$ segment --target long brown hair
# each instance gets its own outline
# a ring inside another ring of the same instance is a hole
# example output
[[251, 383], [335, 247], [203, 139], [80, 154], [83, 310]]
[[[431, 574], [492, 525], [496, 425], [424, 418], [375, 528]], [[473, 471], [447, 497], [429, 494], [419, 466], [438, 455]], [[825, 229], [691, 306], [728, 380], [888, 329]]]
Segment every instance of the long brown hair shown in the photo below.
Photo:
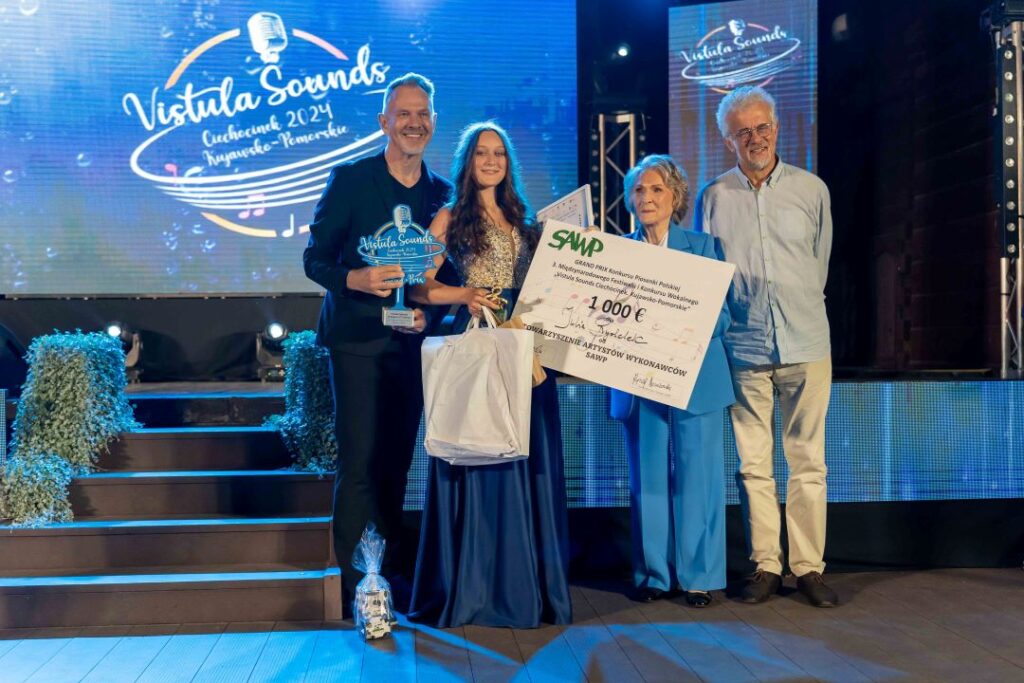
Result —
[[532, 255], [539, 240], [541, 230], [534, 217], [524, 194], [517, 156], [506, 131], [494, 122], [488, 121], [469, 125], [463, 130], [453, 160], [451, 173], [454, 185], [448, 205], [451, 215], [447, 230], [447, 247], [454, 262], [462, 267], [488, 248], [484, 238], [486, 216], [479, 201], [478, 192], [479, 188], [472, 174], [472, 163], [480, 135], [486, 131], [491, 131], [498, 135], [506, 150], [507, 170], [504, 178], [496, 188], [496, 200], [506, 219], [519, 230]]

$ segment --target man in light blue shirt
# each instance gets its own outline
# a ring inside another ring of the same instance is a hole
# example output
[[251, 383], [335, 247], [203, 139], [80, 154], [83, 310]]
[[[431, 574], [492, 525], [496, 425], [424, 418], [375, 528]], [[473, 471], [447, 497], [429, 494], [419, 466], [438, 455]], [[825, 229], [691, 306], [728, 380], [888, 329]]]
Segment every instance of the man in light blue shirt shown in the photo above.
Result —
[[729, 409], [741, 461], [739, 476], [750, 537], [751, 557], [758, 569], [747, 580], [740, 599], [748, 603], [763, 602], [779, 589], [784, 562], [780, 537], [781, 521], [772, 464], [774, 392], [778, 392], [783, 424], [783, 447], [790, 470], [787, 492], [787, 522], [790, 568], [797, 577], [798, 588], [814, 606], [831, 607], [839, 603], [836, 595], [822, 580], [826, 517], [826, 470], [824, 454], [824, 427], [831, 386], [830, 337], [823, 296], [832, 238], [829, 191], [816, 175], [782, 162], [776, 154], [779, 126], [774, 99], [763, 88], [744, 86], [724, 97], [716, 117], [727, 148], [737, 156], [737, 166], [712, 181], [701, 191], [695, 210], [695, 230], [708, 232], [720, 240], [727, 260], [737, 266], [728, 300], [733, 322], [725, 337], [738, 402]]

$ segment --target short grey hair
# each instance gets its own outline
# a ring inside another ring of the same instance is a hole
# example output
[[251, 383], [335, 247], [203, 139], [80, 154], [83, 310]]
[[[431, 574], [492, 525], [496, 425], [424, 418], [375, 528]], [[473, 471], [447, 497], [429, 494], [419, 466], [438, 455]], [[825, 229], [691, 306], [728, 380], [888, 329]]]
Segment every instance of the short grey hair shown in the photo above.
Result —
[[759, 86], [742, 86], [735, 89], [722, 99], [717, 110], [716, 118], [718, 126], [723, 138], [728, 137], [729, 133], [726, 122], [726, 116], [732, 112], [744, 109], [753, 105], [761, 103], [767, 105], [770, 110], [772, 123], [777, 125], [776, 101], [769, 93]]
[[397, 88], [410, 85], [418, 87], [424, 91], [428, 97], [431, 111], [434, 111], [434, 97], [435, 87], [431, 80], [420, 74], [413, 72], [409, 72], [402, 76], [396, 78], [387, 84], [383, 97], [381, 113], [385, 113], [389, 101]]
[[656, 171], [673, 194], [673, 207], [672, 220], [677, 223], [681, 223], [689, 209], [690, 189], [685, 171], [668, 155], [648, 155], [639, 161], [626, 175], [624, 181], [625, 194], [624, 199], [627, 210], [635, 216], [635, 208], [632, 201], [632, 193], [641, 176], [647, 171]]

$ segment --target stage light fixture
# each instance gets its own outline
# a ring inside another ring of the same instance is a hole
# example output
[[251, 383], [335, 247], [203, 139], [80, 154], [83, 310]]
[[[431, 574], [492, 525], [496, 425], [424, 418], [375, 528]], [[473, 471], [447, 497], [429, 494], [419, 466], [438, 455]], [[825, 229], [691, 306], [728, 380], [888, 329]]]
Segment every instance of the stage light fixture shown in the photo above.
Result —
[[256, 336], [256, 351], [258, 366], [258, 376], [261, 381], [283, 381], [285, 373], [283, 358], [284, 352], [283, 345], [289, 334], [287, 326], [277, 321], [270, 321]]
[[631, 50], [630, 45], [624, 42], [619, 44], [616, 48], [615, 52], [615, 56], [621, 59], [624, 59], [630, 56]]
[[834, 42], [845, 42], [849, 37], [849, 25], [847, 13], [842, 13], [835, 17], [832, 23], [831, 30], [832, 38]]
[[271, 322], [265, 329], [266, 335], [272, 340], [277, 341], [282, 340], [287, 337], [288, 331], [284, 325], [278, 322]]
[[141, 370], [138, 366], [142, 350], [142, 344], [140, 334], [119, 321], [111, 321], [105, 325], [104, 330], [106, 334], [119, 340], [125, 355], [125, 363], [127, 379], [132, 383], [138, 382]]
[[1022, 173], [1024, 148], [1021, 143], [1024, 138], [1024, 109], [1022, 105], [1024, 86], [1024, 0], [997, 0], [982, 17], [983, 25], [987, 25], [992, 31], [996, 73], [996, 95], [993, 115], [1003, 124], [995, 139], [995, 154], [1002, 159], [996, 178], [1000, 211], [1001, 240], [999, 301], [1001, 337], [1001, 354], [1000, 377], [1004, 379], [1024, 378], [1024, 305], [1024, 260], [1021, 256], [1024, 246], [1021, 235], [1024, 230], [1020, 208], [1024, 203], [1024, 185]]

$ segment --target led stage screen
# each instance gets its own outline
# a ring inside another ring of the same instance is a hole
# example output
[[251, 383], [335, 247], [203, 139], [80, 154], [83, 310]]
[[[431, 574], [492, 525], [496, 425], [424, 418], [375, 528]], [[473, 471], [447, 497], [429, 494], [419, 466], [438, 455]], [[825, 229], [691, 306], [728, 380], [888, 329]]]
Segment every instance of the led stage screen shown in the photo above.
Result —
[[817, 99], [817, 0], [739, 0], [741, 1], [670, 8], [669, 13], [669, 86], [670, 150], [672, 155], [687, 171], [694, 191], [736, 164], [735, 156], [725, 148], [716, 121], [717, 108], [723, 97], [738, 86], [759, 84], [777, 99], [780, 124], [778, 154], [788, 163], [813, 171], [816, 167]]
[[[908, 381], [902, 382], [835, 382], [826, 421], [826, 463], [828, 467], [828, 500], [832, 503], [886, 502], [1024, 498], [1024, 381], [987, 381], [941, 382]], [[568, 502], [572, 508], [629, 507], [629, 472], [620, 422], [608, 418], [608, 389], [592, 384], [562, 383], [559, 391]], [[726, 502], [731, 505], [739, 504], [739, 491], [735, 476], [740, 463], [728, 415], [724, 412]], [[428, 457], [420, 445], [414, 457], [405, 508], [421, 509], [426, 485]], [[776, 441], [773, 458], [779, 500], [785, 503], [788, 471], [780, 441]], [[774, 434], [782, 433], [781, 412], [776, 404]]]
[[513, 2], [506, 0], [393, 0], [385, 2], [194, 0], [116, 1], [0, 0], [0, 146], [0, 295], [263, 293], [317, 291], [302, 273], [301, 255], [313, 210], [332, 165], [376, 152], [384, 145], [376, 119], [386, 81], [413, 69], [435, 81], [438, 127], [426, 161], [446, 176], [458, 130], [470, 122], [493, 118], [509, 130], [520, 154], [529, 197], [537, 209], [577, 185], [575, 1]]

